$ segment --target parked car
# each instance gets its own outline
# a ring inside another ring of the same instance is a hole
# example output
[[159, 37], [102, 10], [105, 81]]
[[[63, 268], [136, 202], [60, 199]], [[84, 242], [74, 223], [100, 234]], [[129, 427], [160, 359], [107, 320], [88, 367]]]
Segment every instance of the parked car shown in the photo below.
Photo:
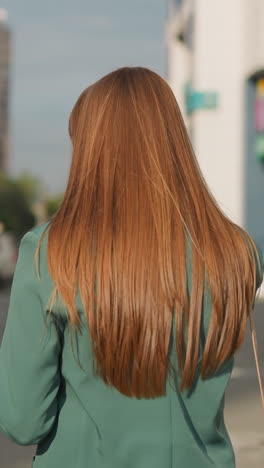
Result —
[[14, 272], [17, 260], [18, 254], [18, 249], [17, 244], [15, 238], [11, 233], [7, 232], [0, 232], [0, 283], [3, 283], [12, 279]]

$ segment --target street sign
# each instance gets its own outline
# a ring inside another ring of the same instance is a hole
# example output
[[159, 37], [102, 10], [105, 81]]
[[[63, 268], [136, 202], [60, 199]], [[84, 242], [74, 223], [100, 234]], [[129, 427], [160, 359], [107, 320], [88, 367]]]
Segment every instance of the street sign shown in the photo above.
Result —
[[214, 109], [218, 107], [219, 94], [216, 92], [204, 92], [193, 89], [189, 81], [185, 86], [185, 102], [187, 114], [189, 114], [198, 109]]

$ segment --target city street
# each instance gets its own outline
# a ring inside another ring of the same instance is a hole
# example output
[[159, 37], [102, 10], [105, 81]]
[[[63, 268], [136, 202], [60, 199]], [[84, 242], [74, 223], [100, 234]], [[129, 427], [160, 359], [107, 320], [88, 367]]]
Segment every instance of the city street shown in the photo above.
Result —
[[[252, 345], [250, 335], [248, 330], [247, 336], [242, 348], [237, 354], [234, 368], [226, 394], [225, 420], [235, 451], [236, 456], [237, 468], [263, 468], [264, 462], [264, 409], [262, 409], [256, 369]], [[35, 451], [35, 446], [25, 447], [15, 445], [3, 436], [0, 435], [0, 464], [1, 468], [30, 468], [32, 457]], [[261, 370], [263, 369], [264, 357], [263, 335], [264, 331], [264, 303], [259, 303], [255, 309], [255, 320], [258, 342]], [[1, 340], [5, 322], [8, 305], [9, 291], [8, 290], [0, 292], [0, 342]]]

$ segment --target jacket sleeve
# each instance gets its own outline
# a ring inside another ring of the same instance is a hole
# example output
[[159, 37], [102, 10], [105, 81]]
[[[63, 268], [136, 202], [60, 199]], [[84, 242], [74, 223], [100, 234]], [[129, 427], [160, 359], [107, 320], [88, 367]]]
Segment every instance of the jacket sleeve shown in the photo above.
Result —
[[54, 423], [57, 413], [57, 395], [60, 384], [60, 371], [59, 360], [61, 349], [58, 328], [52, 318], [46, 325], [45, 316], [46, 312], [43, 306], [40, 292], [42, 285], [35, 272], [34, 261], [34, 253], [39, 239], [33, 231], [27, 231], [20, 243], [17, 262], [12, 284], [7, 319], [0, 351], [0, 430], [10, 439], [20, 445], [27, 445], [36, 444], [49, 433]]

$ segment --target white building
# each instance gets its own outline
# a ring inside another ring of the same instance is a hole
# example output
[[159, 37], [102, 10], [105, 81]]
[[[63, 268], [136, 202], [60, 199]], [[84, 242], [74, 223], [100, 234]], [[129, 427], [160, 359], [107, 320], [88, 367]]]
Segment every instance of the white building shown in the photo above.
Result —
[[[220, 206], [231, 219], [248, 230], [263, 249], [264, 246], [264, 80], [264, 40], [264, 0], [168, 0], [168, 19], [166, 32], [167, 52], [167, 79], [174, 92], [189, 130], [196, 155], [203, 173]], [[187, 83], [189, 91], [185, 92]]]

